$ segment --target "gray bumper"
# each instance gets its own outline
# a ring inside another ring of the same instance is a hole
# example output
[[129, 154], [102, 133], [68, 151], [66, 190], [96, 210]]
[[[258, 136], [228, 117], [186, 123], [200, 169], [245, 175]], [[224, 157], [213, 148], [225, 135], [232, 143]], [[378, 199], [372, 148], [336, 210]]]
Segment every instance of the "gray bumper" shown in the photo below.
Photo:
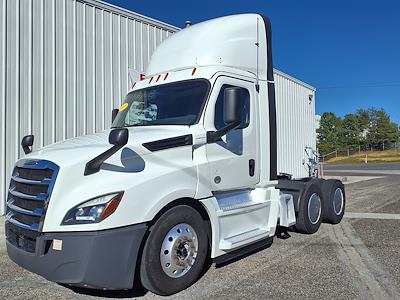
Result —
[[[136, 264], [140, 247], [147, 227], [144, 223], [131, 226], [95, 232], [45, 233], [36, 237], [36, 248], [35, 253], [30, 253], [7, 241], [7, 249], [9, 257], [16, 263], [26, 269], [42, 276], [51, 281], [64, 284], [102, 289], [127, 289], [132, 288], [135, 274]], [[53, 239], [62, 240], [62, 251], [53, 250]]]

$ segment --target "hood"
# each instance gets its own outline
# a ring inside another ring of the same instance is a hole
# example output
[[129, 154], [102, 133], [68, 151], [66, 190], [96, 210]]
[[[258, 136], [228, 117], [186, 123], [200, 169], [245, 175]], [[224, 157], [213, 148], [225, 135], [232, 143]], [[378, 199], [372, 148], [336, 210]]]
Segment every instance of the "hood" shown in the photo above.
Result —
[[[108, 129], [101, 132], [78, 137], [55, 143], [44, 147], [25, 156], [24, 158], [35, 159], [42, 159], [51, 161], [62, 167], [76, 164], [84, 161], [88, 161], [93, 158], [112, 147], [108, 141], [109, 134], [112, 129]], [[141, 145], [144, 143], [189, 134], [191, 133], [189, 126], [164, 126], [157, 126], [129, 127], [129, 138], [126, 147], [128, 147], [139, 155], [144, 155], [152, 153]]]
[[[194, 198], [197, 187], [197, 168], [192, 156], [192, 147], [179, 147], [151, 152], [141, 144], [189, 134], [193, 129], [188, 126], [164, 126], [130, 127], [128, 143], [105, 161], [98, 172], [85, 176], [84, 172], [87, 162], [112, 147], [108, 142], [108, 137], [111, 129], [95, 134], [75, 138], [47, 146], [24, 157], [26, 159], [35, 159], [48, 160], [60, 166], [54, 185], [47, 210], [43, 228], [43, 232], [70, 231], [83, 231], [100, 230], [140, 223], [150, 220], [164, 206], [172, 200], [183, 198]], [[117, 192], [124, 192], [123, 199], [116, 212], [110, 217], [99, 223], [74, 225], [60, 225], [63, 219], [68, 211], [79, 204], [99, 196]]]

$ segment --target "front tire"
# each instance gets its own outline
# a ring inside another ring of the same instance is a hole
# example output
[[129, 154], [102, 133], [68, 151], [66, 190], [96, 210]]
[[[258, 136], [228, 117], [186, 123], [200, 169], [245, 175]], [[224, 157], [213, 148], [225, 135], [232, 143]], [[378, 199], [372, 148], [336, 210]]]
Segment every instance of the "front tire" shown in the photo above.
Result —
[[206, 258], [208, 247], [207, 233], [205, 222], [199, 213], [194, 209], [188, 206], [180, 205], [169, 210], [161, 216], [151, 228], [149, 235], [143, 250], [142, 258], [140, 268], [140, 273], [142, 284], [145, 288], [159, 295], [170, 295], [185, 289], [194, 283], [198, 278], [202, 271]]

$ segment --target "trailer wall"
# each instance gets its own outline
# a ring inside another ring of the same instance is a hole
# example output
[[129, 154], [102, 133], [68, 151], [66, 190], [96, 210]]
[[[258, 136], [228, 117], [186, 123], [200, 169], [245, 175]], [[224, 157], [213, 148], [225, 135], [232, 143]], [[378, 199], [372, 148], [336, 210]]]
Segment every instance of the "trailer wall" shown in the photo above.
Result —
[[309, 177], [308, 169], [306, 165], [307, 157], [305, 150], [306, 147], [311, 147], [316, 150], [315, 106], [315, 88], [288, 75], [275, 69], [274, 71], [275, 88], [276, 98], [277, 126], [277, 168], [278, 172], [291, 174], [296, 178]]

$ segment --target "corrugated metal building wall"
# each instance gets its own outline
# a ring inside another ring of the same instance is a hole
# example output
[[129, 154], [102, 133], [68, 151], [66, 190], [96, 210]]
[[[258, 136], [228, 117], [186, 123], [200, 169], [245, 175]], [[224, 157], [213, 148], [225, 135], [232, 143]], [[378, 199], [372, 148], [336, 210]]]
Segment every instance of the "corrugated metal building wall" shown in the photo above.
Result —
[[307, 162], [307, 156], [305, 151], [305, 147], [311, 147], [316, 150], [315, 112], [315, 88], [278, 70], [274, 70], [275, 89], [276, 97], [277, 125], [277, 140], [278, 172], [292, 174], [295, 178], [308, 177], [308, 168], [302, 164]]
[[128, 67], [144, 71], [154, 49], [165, 39], [179, 28], [133, 13], [99, 1], [86, 0], [0, 0], [0, 198], [0, 214], [4, 214], [4, 200], [7, 187], [14, 163], [23, 153], [20, 145], [21, 137], [31, 133], [35, 135], [34, 149], [65, 139], [101, 130], [110, 125], [112, 108], [118, 107], [129, 88]]

